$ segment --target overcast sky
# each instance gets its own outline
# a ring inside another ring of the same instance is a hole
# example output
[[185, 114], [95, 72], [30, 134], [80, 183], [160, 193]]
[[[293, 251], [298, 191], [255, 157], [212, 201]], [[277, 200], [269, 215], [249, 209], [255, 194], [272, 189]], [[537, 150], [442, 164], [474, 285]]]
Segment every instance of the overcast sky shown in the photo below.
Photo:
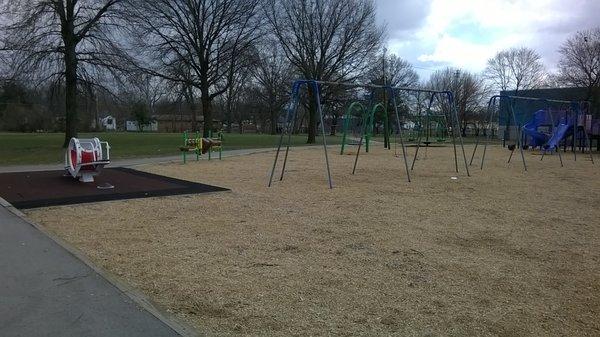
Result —
[[388, 29], [388, 50], [410, 61], [415, 67], [427, 69], [417, 69], [422, 78], [428, 78], [431, 70], [448, 66], [459, 67], [478, 72], [484, 69], [487, 60], [497, 52], [515, 46], [525, 46], [535, 49], [542, 55], [545, 65], [552, 70], [557, 62], [559, 45], [570, 35], [578, 30], [600, 26], [600, 0], [375, 0], [378, 8], [378, 17], [381, 22], [386, 24]]

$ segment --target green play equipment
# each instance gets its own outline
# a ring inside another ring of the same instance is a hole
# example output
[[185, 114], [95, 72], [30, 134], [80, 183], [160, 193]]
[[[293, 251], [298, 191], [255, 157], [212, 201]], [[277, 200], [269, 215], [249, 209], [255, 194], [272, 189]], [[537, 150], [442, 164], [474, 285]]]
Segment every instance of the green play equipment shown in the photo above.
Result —
[[202, 138], [197, 131], [194, 137], [191, 137], [187, 130], [183, 132], [183, 145], [179, 148], [182, 153], [183, 164], [187, 163], [187, 154], [192, 151], [196, 156], [197, 162], [203, 154], [207, 154], [210, 161], [212, 157], [212, 152], [219, 152], [219, 160], [222, 160], [223, 142], [223, 134], [221, 130], [217, 134], [217, 138], [212, 138], [212, 130], [210, 130], [208, 138]]
[[347, 145], [359, 145], [357, 141], [354, 138], [350, 143], [348, 140], [348, 132], [350, 131], [354, 134], [358, 133], [355, 127], [351, 129], [352, 126], [351, 123], [357, 121], [356, 114], [357, 112], [359, 117], [359, 122], [363, 122], [367, 110], [363, 104], [359, 102], [352, 102], [348, 107], [343, 117], [342, 135], [341, 148], [340, 154], [344, 154], [344, 151]]
[[[382, 118], [384, 122], [384, 147], [388, 148], [389, 140], [390, 133], [389, 122], [389, 118], [385, 104], [380, 102], [380, 103], [375, 104], [372, 108], [370, 116], [371, 120], [366, 131], [365, 129], [365, 133], [370, 137], [366, 139], [368, 139], [372, 136], [373, 132], [373, 128], [375, 123], [375, 116], [378, 111], [382, 111]], [[366, 148], [368, 151], [368, 140]]]
[[[374, 121], [374, 114], [379, 104], [369, 111], [361, 102], [354, 102], [350, 104], [345, 113], [343, 119], [342, 137], [340, 154], [344, 154], [346, 145], [360, 145], [356, 138], [356, 134], [359, 134], [358, 127], [352, 127], [351, 123], [356, 120], [360, 123], [357, 125], [364, 129], [363, 131], [365, 142], [365, 148], [366, 152], [369, 152], [369, 144], [372, 137]], [[353, 132], [354, 138], [352, 141], [348, 141], [348, 133], [349, 131]]]
[[416, 141], [427, 146], [435, 142], [440, 143], [446, 142], [448, 135], [447, 120], [445, 115], [441, 114], [434, 114], [428, 107], [424, 115], [415, 116], [415, 126], [409, 134], [409, 141]]
[[183, 146], [179, 148], [182, 153], [182, 157], [184, 165], [187, 161], [187, 156], [188, 152], [192, 152], [196, 154], [196, 160], [198, 161], [200, 157], [201, 153], [200, 147], [201, 142], [198, 131], [195, 133], [195, 137], [190, 138], [188, 131], [183, 131]]

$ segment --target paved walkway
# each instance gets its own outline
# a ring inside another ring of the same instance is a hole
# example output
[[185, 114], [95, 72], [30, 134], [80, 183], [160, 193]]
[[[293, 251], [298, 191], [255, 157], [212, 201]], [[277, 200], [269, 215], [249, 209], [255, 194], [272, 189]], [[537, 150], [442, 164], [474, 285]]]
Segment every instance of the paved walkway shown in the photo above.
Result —
[[0, 205], [0, 336], [180, 336], [175, 330], [178, 325], [167, 320], [161, 320], [139, 305], [104, 277], [38, 229], [9, 210], [6, 205]]
[[[0, 336], [163, 336], [196, 335], [192, 329], [167, 319], [143, 297], [85, 262], [85, 258], [66, 245], [60, 244], [35, 225], [26, 220], [0, 197]], [[181, 156], [115, 160], [110, 164], [114, 167], [133, 166], [147, 164], [181, 161]], [[46, 165], [0, 166], [0, 172], [13, 172], [64, 169], [60, 164]], [[273, 151], [271, 148], [226, 151], [224, 157], [238, 156]]]
[[[107, 167], [129, 167], [147, 164], [154, 164], [174, 162], [182, 162], [181, 154], [177, 156], [154, 157], [144, 158], [118, 159], [112, 160], [110, 165]], [[4, 166], [0, 166], [0, 173], [17, 172], [46, 171], [49, 170], [60, 170], [64, 169], [64, 164], [45, 164], [43, 165], [24, 165]], [[259, 153], [270, 152], [277, 149], [271, 148], [261, 148], [259, 149], [247, 149], [224, 151], [223, 154], [223, 158]], [[195, 161], [195, 155], [191, 154], [188, 157], [188, 161]], [[203, 155], [202, 160], [207, 160], [207, 155]], [[218, 154], [214, 153], [213, 158], [218, 158]]]

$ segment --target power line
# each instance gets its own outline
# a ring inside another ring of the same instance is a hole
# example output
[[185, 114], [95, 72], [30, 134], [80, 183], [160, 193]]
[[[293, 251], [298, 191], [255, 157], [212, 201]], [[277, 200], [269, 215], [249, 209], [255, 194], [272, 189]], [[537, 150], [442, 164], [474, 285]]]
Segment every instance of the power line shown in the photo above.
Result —
[[433, 71], [437, 71], [438, 69], [424, 67], [418, 66], [413, 66], [415, 65], [411, 66], [416, 69], [424, 70]]

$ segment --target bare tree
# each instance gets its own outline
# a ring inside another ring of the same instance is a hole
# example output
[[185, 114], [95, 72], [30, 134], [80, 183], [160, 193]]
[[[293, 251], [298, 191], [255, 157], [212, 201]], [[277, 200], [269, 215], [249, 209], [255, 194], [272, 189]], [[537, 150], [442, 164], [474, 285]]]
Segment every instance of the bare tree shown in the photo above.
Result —
[[[307, 79], [330, 81], [353, 81], [361, 75], [381, 43], [383, 30], [377, 26], [375, 18], [376, 14], [375, 6], [372, 0], [322, 0], [318, 1], [304, 0], [268, 0], [266, 15], [275, 35], [279, 41], [286, 56], [299, 74]], [[316, 119], [314, 99], [311, 99], [308, 128], [308, 143], [315, 143], [317, 120]]]
[[224, 94], [225, 102], [225, 118], [227, 122], [227, 132], [231, 132], [232, 121], [234, 120], [235, 115], [241, 118], [237, 118], [241, 133], [243, 132], [241, 123], [243, 114], [238, 111], [240, 103], [244, 98], [242, 94], [249, 88], [252, 75], [252, 69], [256, 67], [259, 62], [257, 52], [254, 48], [249, 48], [246, 52], [231, 60], [231, 62], [239, 63], [239, 66], [229, 66], [228, 69], [229, 69], [226, 80], [221, 82], [223, 84], [228, 86], [228, 87]]
[[137, 73], [129, 77], [126, 83], [128, 87], [130, 94], [136, 102], [141, 102], [146, 105], [148, 111], [151, 116], [156, 113], [156, 105], [162, 100], [166, 99], [169, 93], [169, 87], [165, 79], [145, 73]]
[[[489, 94], [489, 90], [485, 84], [483, 78], [469, 72], [462, 70], [450, 68], [436, 71], [432, 74], [427, 85], [432, 89], [444, 91], [448, 90], [453, 92], [458, 115], [461, 125], [462, 136], [466, 136], [466, 129], [468, 124], [477, 118], [477, 114], [481, 112], [480, 108]], [[450, 108], [444, 101], [437, 101], [437, 105], [446, 115], [449, 123], [451, 123]]]
[[384, 74], [385, 76], [385, 83], [388, 85], [406, 87], [411, 87], [419, 85], [419, 77], [412, 66], [409, 62], [394, 54], [391, 54], [383, 59], [383, 54], [379, 56], [378, 61], [371, 64], [367, 73], [367, 80], [374, 84], [384, 84]]
[[98, 68], [117, 70], [125, 70], [121, 61], [126, 58], [111, 35], [115, 23], [114, 14], [120, 10], [120, 0], [24, 0], [17, 1], [0, 0], [0, 23], [3, 23], [1, 29], [0, 51], [11, 56], [13, 76], [24, 77], [39, 83], [43, 83], [49, 80], [57, 82], [64, 79], [65, 87], [65, 112], [66, 128], [64, 146], [68, 144], [69, 139], [77, 135], [78, 107], [78, 83], [85, 81], [89, 82]]
[[[128, 0], [128, 13], [136, 38], [136, 43], [144, 52], [140, 61], [144, 61], [146, 70], [153, 74], [172, 81], [185, 83], [189, 87], [188, 93], [193, 100], [194, 88], [199, 90], [204, 120], [203, 136], [208, 136], [213, 122], [212, 106], [213, 100], [227, 91], [230, 85], [228, 74], [237, 73], [244, 64], [238, 61], [240, 56], [253, 46], [256, 40], [260, 38], [260, 16], [258, 15], [260, 0], [159, 0], [155, 1], [135, 0]], [[184, 76], [177, 76], [168, 70], [173, 68], [182, 69], [189, 72]]]
[[253, 75], [256, 86], [256, 93], [264, 104], [270, 127], [270, 134], [277, 134], [277, 120], [289, 94], [290, 84], [292, 80], [293, 72], [292, 66], [286, 58], [283, 52], [275, 41], [266, 41], [265, 45], [261, 49], [259, 53], [259, 59], [256, 66], [253, 69]]
[[541, 56], [534, 50], [523, 47], [521, 48], [513, 48], [498, 52], [493, 58], [489, 59], [484, 74], [485, 78], [489, 80], [494, 86], [503, 91], [512, 90], [516, 92], [520, 90], [534, 89], [543, 85], [546, 75], [545, 69], [541, 60]]
[[560, 47], [559, 51], [561, 55], [558, 66], [559, 70], [558, 81], [563, 84], [571, 86], [585, 87], [588, 89], [587, 96], [587, 100], [591, 99], [594, 88], [600, 87], [600, 27], [592, 30], [579, 31], [572, 36]]

